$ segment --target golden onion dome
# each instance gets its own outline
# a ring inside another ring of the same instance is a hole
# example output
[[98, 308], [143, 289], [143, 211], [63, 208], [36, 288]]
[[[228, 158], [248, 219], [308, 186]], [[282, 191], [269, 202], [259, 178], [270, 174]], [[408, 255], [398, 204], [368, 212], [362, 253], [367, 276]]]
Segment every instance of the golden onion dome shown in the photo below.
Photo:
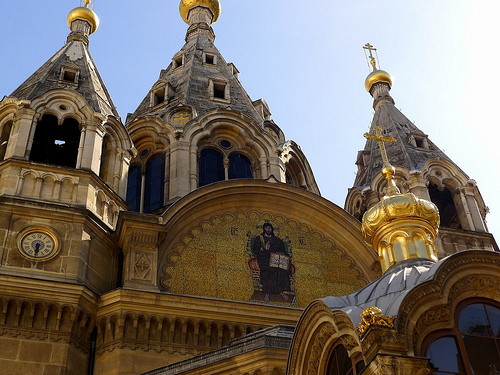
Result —
[[200, 5], [206, 6], [212, 11], [213, 15], [212, 24], [216, 22], [220, 15], [221, 10], [220, 1], [218, 0], [181, 0], [179, 7], [179, 11], [181, 16], [186, 23], [189, 24], [188, 17], [189, 10], [195, 6]]
[[99, 18], [95, 12], [91, 9], [87, 7], [77, 7], [70, 11], [67, 18], [67, 23], [70, 28], [72, 23], [75, 19], [83, 19], [88, 21], [91, 25], [91, 29], [90, 34], [91, 34], [97, 30], [99, 26]]
[[375, 232], [386, 224], [395, 220], [400, 219], [422, 220], [426, 221], [437, 231], [439, 224], [439, 212], [437, 207], [430, 201], [418, 198], [411, 193], [388, 196], [384, 196], [380, 202], [369, 209], [364, 215], [362, 227], [363, 236], [366, 242], [372, 243], [372, 238]]
[[390, 75], [390, 74], [385, 71], [381, 70], [374, 70], [369, 74], [365, 80], [365, 87], [368, 92], [370, 92], [370, 90], [373, 85], [374, 84], [378, 82], [384, 82], [388, 83], [391, 88], [392, 86], [392, 79]]

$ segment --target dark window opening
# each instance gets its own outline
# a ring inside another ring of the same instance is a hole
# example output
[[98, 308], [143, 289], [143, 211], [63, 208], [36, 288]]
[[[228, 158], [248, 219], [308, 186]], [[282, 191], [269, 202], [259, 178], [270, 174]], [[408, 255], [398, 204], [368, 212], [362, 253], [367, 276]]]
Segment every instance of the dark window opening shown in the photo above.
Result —
[[214, 83], [213, 86], [213, 94], [214, 98], [225, 99], [225, 93], [226, 85], [222, 83]]
[[0, 161], [4, 160], [8, 143], [10, 136], [12, 126], [12, 122], [10, 121], [3, 125], [0, 136]]
[[45, 115], [37, 124], [32, 148], [29, 160], [33, 161], [75, 168], [77, 159], [80, 136], [79, 123], [75, 120], [68, 117], [60, 126], [56, 117], [51, 115]]
[[327, 370], [327, 375], [353, 375], [354, 373], [352, 362], [349, 356], [347, 351], [343, 345], [338, 345], [333, 351], [329, 359]]
[[131, 211], [140, 212], [141, 190], [142, 177], [141, 172], [141, 166], [138, 164], [134, 164], [129, 168], [127, 190], [126, 201]]
[[221, 154], [217, 151], [213, 149], [203, 149], [200, 154], [199, 173], [199, 185], [200, 187], [211, 183], [224, 180], [225, 176], [223, 162], [223, 158]]
[[154, 91], [154, 101], [153, 106], [155, 106], [164, 102], [165, 100], [165, 87], [163, 87]]
[[63, 80], [71, 82], [76, 83], [76, 75], [77, 73], [73, 71], [64, 70], [63, 76]]
[[213, 65], [215, 61], [215, 57], [214, 55], [206, 54], [205, 57], [205, 63], [210, 64], [212, 64]]
[[220, 141], [221, 148], [222, 147], [228, 149], [232, 147], [231, 141], [230, 143], [228, 140], [224, 140]]
[[183, 65], [183, 56], [179, 56], [179, 57], [174, 58], [174, 68], [177, 68]]
[[159, 154], [151, 157], [148, 161], [146, 166], [145, 183], [144, 206], [144, 212], [148, 213], [162, 207], [164, 202], [165, 174], [165, 158], [163, 154]]
[[415, 137], [415, 143], [417, 148], [425, 148], [425, 144], [423, 139], [421, 138]]
[[229, 168], [228, 179], [248, 178], [253, 178], [250, 160], [246, 156], [239, 154], [235, 153], [230, 155], [229, 160]]
[[462, 229], [455, 204], [451, 192], [445, 187], [441, 192], [436, 185], [431, 183], [428, 188], [430, 197], [432, 202], [436, 205], [439, 210], [440, 218], [440, 226], [456, 229]]
[[289, 173], [287, 171], [285, 175], [286, 179], [286, 184], [293, 185], [295, 186], [297, 184], [295, 184], [293, 179]]

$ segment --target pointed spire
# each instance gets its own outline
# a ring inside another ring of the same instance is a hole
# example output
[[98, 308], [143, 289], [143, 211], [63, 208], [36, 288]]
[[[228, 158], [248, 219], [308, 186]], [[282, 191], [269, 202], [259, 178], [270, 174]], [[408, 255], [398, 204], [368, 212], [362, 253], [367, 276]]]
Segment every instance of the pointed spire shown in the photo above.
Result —
[[88, 47], [88, 36], [97, 30], [99, 23], [99, 19], [95, 12], [89, 7], [91, 0], [84, 0], [84, 5], [73, 9], [66, 19], [71, 31], [64, 46], [14, 91], [11, 95], [19, 99], [32, 100], [43, 95], [50, 90], [65, 88], [78, 92], [88, 103], [95, 112], [107, 115], [113, 115], [119, 119], [118, 113], [90, 54]]

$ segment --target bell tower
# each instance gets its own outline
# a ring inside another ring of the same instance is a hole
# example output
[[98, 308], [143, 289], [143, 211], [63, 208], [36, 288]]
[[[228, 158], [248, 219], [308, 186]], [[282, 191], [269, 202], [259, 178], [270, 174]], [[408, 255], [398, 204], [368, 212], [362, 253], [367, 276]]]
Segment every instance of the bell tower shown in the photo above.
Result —
[[[498, 249], [494, 239], [488, 231], [485, 220], [488, 211], [475, 181], [463, 171], [441, 150], [429, 139], [428, 135], [418, 128], [402, 113], [396, 108], [394, 100], [390, 94], [392, 79], [389, 73], [377, 67], [376, 50], [371, 44], [365, 44], [364, 49], [372, 69], [365, 81], [365, 87], [373, 99], [373, 107], [375, 111], [370, 130], [371, 134], [380, 127], [381, 136], [394, 138], [394, 142], [387, 145], [387, 157], [390, 163], [395, 166], [395, 183], [402, 192], [415, 194], [419, 198], [432, 201], [439, 209], [441, 223], [436, 241], [436, 246], [440, 257], [470, 248], [485, 249]], [[378, 172], [381, 166], [380, 157], [382, 151], [376, 140], [368, 138], [364, 149], [358, 152], [356, 163], [358, 169], [353, 187], [349, 189], [344, 208], [359, 220], [367, 210], [379, 201], [385, 193], [386, 186], [384, 180]]]

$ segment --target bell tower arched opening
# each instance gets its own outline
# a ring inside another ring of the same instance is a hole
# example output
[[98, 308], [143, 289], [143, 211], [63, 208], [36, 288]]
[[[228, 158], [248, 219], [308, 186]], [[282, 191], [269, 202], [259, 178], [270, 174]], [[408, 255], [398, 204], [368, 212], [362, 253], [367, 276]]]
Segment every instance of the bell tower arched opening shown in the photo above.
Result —
[[11, 131], [12, 127], [12, 121], [7, 121], [9, 122], [5, 123], [1, 129], [0, 134], [0, 161], [4, 160]]
[[437, 206], [439, 210], [441, 226], [449, 228], [458, 229], [462, 229], [459, 217], [452, 194], [445, 185], [441, 191], [436, 184], [430, 183], [428, 188], [431, 201]]
[[37, 123], [33, 144], [30, 155], [30, 160], [32, 161], [63, 166], [75, 168], [78, 154], [78, 149], [80, 137], [80, 131], [78, 122], [74, 119], [70, 118], [65, 119], [60, 126], [56, 117], [52, 115], [46, 115]]

